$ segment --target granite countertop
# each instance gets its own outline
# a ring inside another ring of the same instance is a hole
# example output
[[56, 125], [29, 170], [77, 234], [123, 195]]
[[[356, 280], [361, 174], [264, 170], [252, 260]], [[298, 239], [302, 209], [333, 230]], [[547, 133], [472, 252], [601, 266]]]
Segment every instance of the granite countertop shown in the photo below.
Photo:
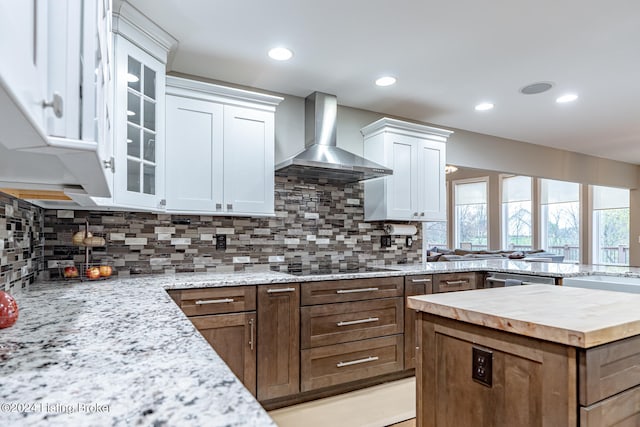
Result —
[[2, 372], [0, 399], [2, 418], [19, 425], [133, 425], [275, 426], [269, 416], [201, 336], [165, 291], [169, 289], [250, 285], [406, 275], [474, 271], [488, 271], [521, 273], [560, 277], [600, 274], [640, 276], [640, 269], [599, 267], [500, 260], [481, 260], [390, 266], [396, 271], [297, 276], [275, 272], [235, 273], [201, 273], [115, 278], [104, 281], [69, 284], [62, 282], [33, 284], [28, 291], [15, 294], [20, 308], [20, 318], [14, 326], [0, 331], [0, 368]]
[[640, 314], [637, 309], [640, 305], [640, 295], [617, 292], [543, 285], [529, 285], [503, 288], [483, 289], [454, 293], [426, 295], [408, 298], [408, 307], [424, 312], [512, 333], [581, 348], [589, 348], [640, 334]]
[[[163, 288], [167, 278], [159, 275], [144, 278], [120, 279], [72, 284], [63, 283], [40, 285], [16, 296], [20, 308], [19, 319], [14, 326], [0, 331], [0, 369], [2, 376], [0, 391], [0, 415], [7, 425], [106, 426], [152, 425], [157, 426], [276, 426], [270, 417], [201, 336]], [[243, 276], [242, 281], [264, 280], [264, 274]]]

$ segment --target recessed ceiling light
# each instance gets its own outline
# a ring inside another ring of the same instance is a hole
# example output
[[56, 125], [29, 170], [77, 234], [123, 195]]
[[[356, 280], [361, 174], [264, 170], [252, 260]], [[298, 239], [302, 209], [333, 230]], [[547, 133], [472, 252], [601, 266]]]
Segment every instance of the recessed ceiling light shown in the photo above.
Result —
[[520, 92], [527, 95], [537, 94], [548, 91], [553, 87], [553, 83], [549, 82], [536, 82], [538, 83], [533, 83], [526, 86], [520, 89]]
[[556, 101], [558, 103], [566, 103], [574, 101], [578, 98], [578, 95], [574, 94], [566, 94], [557, 98]]
[[378, 78], [374, 83], [378, 86], [389, 86], [395, 84], [397, 80], [395, 77], [389, 76], [385, 76]]
[[290, 49], [282, 47], [277, 47], [270, 50], [269, 50], [268, 54], [272, 59], [280, 61], [285, 61], [291, 59], [293, 55], [293, 53]]
[[485, 111], [490, 110], [494, 108], [494, 104], [486, 102], [482, 103], [481, 103], [475, 106], [475, 110], [480, 111]]

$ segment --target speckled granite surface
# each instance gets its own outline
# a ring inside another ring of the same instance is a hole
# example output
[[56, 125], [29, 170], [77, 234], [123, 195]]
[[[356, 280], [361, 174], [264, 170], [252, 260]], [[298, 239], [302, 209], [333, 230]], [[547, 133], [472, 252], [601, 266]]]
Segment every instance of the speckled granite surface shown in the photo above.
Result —
[[276, 426], [268, 415], [200, 335], [162, 288], [162, 279], [152, 278], [107, 281], [69, 285], [56, 284], [22, 293], [18, 298], [20, 317], [14, 326], [0, 331], [0, 346], [11, 349], [9, 355], [0, 356], [0, 417], [3, 425], [26, 426], [129, 426], [133, 425], [176, 426]]
[[640, 276], [640, 269], [624, 267], [603, 267], [493, 260], [472, 261], [392, 266], [399, 271], [297, 277], [282, 273], [243, 273], [221, 274], [202, 273], [151, 276], [72, 284], [56, 282], [31, 285], [29, 290], [16, 295], [20, 308], [20, 318], [15, 326], [0, 331], [0, 418], [9, 425], [76, 426], [128, 425], [181, 426], [275, 426], [272, 420], [200, 335], [164, 290], [170, 289], [316, 281], [320, 280], [473, 271], [517, 272], [560, 277], [600, 274]]

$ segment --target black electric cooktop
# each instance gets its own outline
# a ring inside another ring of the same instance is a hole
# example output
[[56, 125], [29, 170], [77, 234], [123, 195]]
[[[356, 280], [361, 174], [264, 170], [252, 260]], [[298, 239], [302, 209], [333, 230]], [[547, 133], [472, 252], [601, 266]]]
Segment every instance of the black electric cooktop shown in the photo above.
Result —
[[377, 272], [389, 272], [394, 270], [387, 268], [365, 267], [367, 268], [341, 269], [325, 269], [311, 270], [305, 269], [301, 270], [291, 269], [286, 272], [289, 274], [300, 276], [323, 275], [340, 274], [354, 273]]

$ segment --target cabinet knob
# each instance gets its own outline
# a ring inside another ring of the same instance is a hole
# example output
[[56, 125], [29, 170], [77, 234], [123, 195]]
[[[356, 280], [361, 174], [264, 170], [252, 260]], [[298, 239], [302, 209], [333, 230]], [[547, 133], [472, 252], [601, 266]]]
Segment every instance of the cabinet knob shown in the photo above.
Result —
[[112, 173], [115, 173], [115, 160], [113, 156], [107, 160], [103, 160], [103, 164], [105, 169], [111, 169]]
[[54, 115], [58, 118], [61, 118], [63, 115], [63, 99], [59, 92], [54, 92], [52, 101], [42, 101], [42, 108], [49, 108], [49, 107], [53, 108]]

